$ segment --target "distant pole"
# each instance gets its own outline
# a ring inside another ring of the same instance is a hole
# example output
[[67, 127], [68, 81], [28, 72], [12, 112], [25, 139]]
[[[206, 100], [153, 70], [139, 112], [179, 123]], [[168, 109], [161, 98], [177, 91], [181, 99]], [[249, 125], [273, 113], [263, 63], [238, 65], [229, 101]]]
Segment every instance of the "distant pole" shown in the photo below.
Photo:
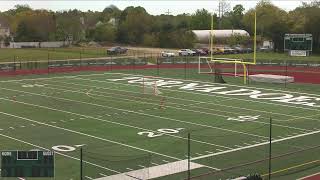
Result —
[[49, 59], [50, 59], [49, 52], [49, 48], [48, 50], [47, 53], [48, 51], [47, 58], [47, 71], [49, 75], [49, 67], [50, 66], [49, 62], [50, 64]]
[[269, 135], [269, 166], [268, 179], [270, 180], [271, 178], [271, 165], [272, 151], [271, 153], [272, 149], [272, 119], [270, 116], [270, 120]]
[[82, 146], [80, 149], [80, 180], [83, 180], [83, 155]]
[[14, 54], [14, 73], [16, 70], [16, 56]]
[[165, 12], [166, 14], [167, 15], [169, 16], [171, 13], [169, 9]]
[[186, 73], [187, 69], [187, 57], [185, 57], [184, 70], [184, 79], [186, 79], [187, 71]]
[[286, 78], [285, 79], [285, 89], [287, 86], [287, 80], [288, 72], [288, 68], [287, 61], [285, 61], [285, 68], [286, 66], [285, 72], [286, 70], [285, 74]]
[[191, 176], [191, 173], [190, 170], [191, 172], [190, 168], [191, 170], [190, 165], [191, 161], [190, 163], [191, 159], [191, 154], [190, 150], [191, 152], [190, 138], [190, 133], [188, 133], [188, 180], [190, 180]]

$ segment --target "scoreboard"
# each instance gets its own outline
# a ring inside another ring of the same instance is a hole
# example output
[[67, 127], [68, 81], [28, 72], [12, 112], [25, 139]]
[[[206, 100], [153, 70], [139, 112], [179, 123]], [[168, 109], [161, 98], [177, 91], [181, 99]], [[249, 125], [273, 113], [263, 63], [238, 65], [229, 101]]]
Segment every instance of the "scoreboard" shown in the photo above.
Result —
[[1, 151], [1, 177], [54, 177], [54, 151]]
[[312, 48], [313, 40], [312, 34], [285, 34], [284, 41], [284, 51], [288, 51], [290, 56], [308, 56], [312, 52]]

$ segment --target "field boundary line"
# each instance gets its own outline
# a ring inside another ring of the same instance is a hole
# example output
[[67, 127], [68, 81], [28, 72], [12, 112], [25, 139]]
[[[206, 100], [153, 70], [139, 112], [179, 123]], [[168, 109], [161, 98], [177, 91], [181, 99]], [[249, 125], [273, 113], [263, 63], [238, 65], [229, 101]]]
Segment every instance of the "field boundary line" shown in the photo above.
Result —
[[310, 177], [317, 175], [320, 175], [320, 172], [316, 173], [302, 177], [296, 180], [303, 180]]
[[[196, 110], [192, 110], [179, 107], [170, 106], [166, 105], [166, 107], [174, 108], [176, 109], [193, 112], [203, 114], [215, 116], [226, 117], [224, 118], [228, 118], [231, 116], [227, 116], [216, 113], [205, 112]], [[275, 123], [272, 125], [285, 128], [298, 130], [303, 131], [311, 131], [311, 130], [295, 127], [283, 125], [277, 124]], [[68, 91], [83, 94], [87, 94], [81, 91], [71, 90], [67, 90], [65, 86], [59, 86], [64, 88], [65, 88], [64, 91]], [[246, 121], [252, 123], [268, 125], [269, 123], [264, 122], [260, 121]], [[123, 99], [125, 100], [138, 102], [141, 103], [152, 104], [156, 105], [153, 103], [143, 102], [130, 99], [122, 98]], [[62, 91], [63, 90], [58, 88], [42, 87], [44, 88], [60, 90]], [[96, 96], [108, 97], [112, 97], [113, 96], [97, 95]], [[59, 85], [52, 85], [54, 86], [58, 86]], [[46, 85], [50, 85], [52, 84], [48, 84]], [[112, 100], [110, 101], [114, 101], [116, 100]], [[99, 105], [101, 104], [97, 104], [95, 105]], [[242, 114], [238, 114], [236, 115], [240, 115]], [[225, 121], [227, 120], [223, 120], [221, 121]], [[117, 98], [120, 99], [122, 99], [121, 98]], [[107, 107], [109, 107], [108, 105]], [[110, 108], [112, 108], [111, 106]], [[220, 111], [219, 109], [218, 111]], [[266, 136], [265, 138], [267, 138]]]
[[[236, 148], [231, 150], [221, 151], [223, 152], [214, 153], [206, 155], [193, 158], [190, 159], [193, 160], [197, 160], [201, 159], [215, 156], [232, 152], [234, 152], [238, 151], [255, 147], [257, 147], [269, 144], [270, 143], [268, 140], [267, 142], [263, 142], [261, 143], [248, 146], [240, 147], [242, 148]], [[306, 136], [320, 133], [320, 130], [316, 131], [314, 131], [302, 134], [297, 135], [284, 138], [280, 139], [272, 140], [271, 143], [276, 143], [293, 139]]]
[[[49, 151], [51, 151], [51, 149], [45, 148], [41, 146], [30, 143], [31, 142], [24, 141], [20, 139], [15, 138], [4, 134], [0, 133], [0, 136], [20, 142], [24, 144], [28, 144], [28, 145], [42, 149]], [[100, 165], [98, 165], [94, 163], [89, 162], [89, 161], [84, 160], [82, 161], [93, 166], [113, 172], [117, 173], [121, 173], [121, 172], [107, 168]], [[80, 161], [80, 159], [72, 156], [68, 155], [55, 151], [54, 151], [55, 153], [65, 157], [67, 157], [74, 160]], [[2, 113], [1, 111], [0, 113]]]
[[[159, 95], [161, 96], [170, 99], [175, 99], [192, 102], [195, 102], [195, 104], [203, 104], [219, 106], [231, 108], [236, 109], [244, 110], [262, 113], [267, 114], [272, 114], [290, 117], [302, 119], [306, 119], [310, 120], [319, 121], [314, 119], [302, 116], [291, 115], [289, 114], [285, 114], [274, 112], [268, 112], [260, 110], [247, 108], [240, 107], [227, 105], [220, 104], [207, 102], [203, 101], [199, 101], [190, 99], [186, 99], [168, 96], [167, 96]], [[67, 85], [73, 84], [77, 86], [90, 87], [94, 87], [98, 89], [104, 89], [111, 90], [128, 93], [137, 94], [141, 95], [141, 93], [129, 91], [110, 88], [99, 86], [88, 85], [82, 84], [73, 83], [69, 82], [57, 81], [51, 80], [47, 80], [50, 82], [54, 82], [58, 83], [69, 84]], [[193, 104], [189, 105], [186, 105], [192, 107], [196, 107], [200, 109], [213, 110], [208, 108], [195, 106]], [[128, 85], [123, 83], [104, 81], [107, 83], [113, 84], [117, 84]], [[276, 120], [276, 119], [273, 121], [286, 122], [287, 122], [291, 120]], [[168, 102], [173, 104], [184, 105], [179, 103], [178, 103]], [[132, 86], [135, 86], [140, 87], [137, 85], [132, 84]], [[94, 90], [97, 92], [99, 92], [100, 91]], [[106, 92], [101, 92], [100, 90], [101, 93], [105, 93]], [[48, 84], [51, 85], [53, 84]]]
[[[265, 136], [255, 135], [243, 132], [231, 130], [229, 129], [221, 128], [213, 126], [202, 124], [186, 121], [181, 120], [172, 118], [165, 117], [149, 114], [144, 113], [140, 112], [136, 112], [131, 110], [127, 110], [115, 108], [103, 105], [99, 105], [97, 104], [80, 101], [70, 99], [62, 98], [51, 96], [34, 93], [23, 91], [5, 88], [0, 88], [0, 89], [4, 89], [10, 91], [14, 91], [22, 93], [29, 94], [46, 97], [63, 100], [76, 102], [86, 104], [93, 105], [97, 106], [104, 107], [121, 111], [129, 112], [141, 115], [163, 119], [189, 124], [210, 128], [222, 130], [231, 132], [241, 134], [258, 137], [261, 138], [266, 138]], [[10, 99], [5, 99], [8, 100]]]
[[[237, 85], [229, 84], [225, 84], [223, 85], [234, 87], [249, 88], [263, 90], [275, 91], [280, 92], [291, 93], [300, 94], [316, 96], [320, 96], [319, 94], [315, 94], [307, 93], [302, 92], [288, 91], [273, 89], [258, 87], [252, 87]], [[208, 81], [201, 81], [189, 79], [170, 78], [168, 78], [160, 76], [154, 76], [164, 79], [168, 79], [184, 81], [191, 81], [195, 82], [211, 84], [216, 85], [221, 85], [221, 84]], [[125, 75], [140, 76], [136, 74], [125, 73], [121, 73], [117, 72], [111, 73], [105, 72], [102, 74], [123, 74]]]
[[33, 119], [23, 117], [8, 113], [0, 111], [0, 115], [1, 114], [13, 117], [27, 121], [50, 127], [53, 128], [58, 129], [69, 132], [70, 133], [76, 134], [88, 137], [115, 144], [122, 146], [131, 148], [137, 150], [153, 154], [176, 160], [183, 160], [172, 156], [171, 156], [145, 149], [133, 146], [115, 141], [103, 138], [85, 133], [61, 127], [41, 122], [35, 121], [37, 120], [31, 120]]

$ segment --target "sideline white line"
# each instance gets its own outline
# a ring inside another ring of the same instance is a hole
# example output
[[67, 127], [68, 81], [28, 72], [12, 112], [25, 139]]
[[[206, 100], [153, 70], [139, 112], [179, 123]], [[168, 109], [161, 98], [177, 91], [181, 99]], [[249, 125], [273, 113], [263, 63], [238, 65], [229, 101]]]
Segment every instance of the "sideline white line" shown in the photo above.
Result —
[[[88, 118], [97, 120], [102, 122], [106, 122], [118, 125], [136, 129], [142, 130], [146, 131], [157, 132], [157, 131], [152, 130], [139, 127], [116, 122], [97, 118], [93, 116], [84, 115], [72, 112], [62, 110], [48, 107], [34, 104], [24, 102], [20, 101], [15, 101], [13, 102], [18, 103], [42, 108], [51, 110], [65, 113], [74, 115], [81, 116], [82, 119]], [[211, 143], [193, 139], [189, 139], [194, 142], [210, 145], [213, 146], [222, 147], [228, 149], [232, 149], [232, 148], [221, 145]], [[175, 137], [175, 138], [187, 140], [187, 138], [175, 135], [168, 133], [163, 133], [166, 135], [171, 137]], [[12, 102], [14, 100], [9, 99], [1, 98], [0, 99], [10, 101]]]
[[317, 172], [319, 173], [315, 173], [304, 177], [302, 177], [296, 180], [303, 180], [310, 177], [317, 175], [320, 175], [320, 172]]
[[141, 148], [133, 146], [115, 141], [103, 138], [88, 134], [65, 128], [40, 122], [27, 118], [11, 114], [3, 112], [0, 112], [0, 114], [2, 114], [8, 116], [13, 117], [31, 122], [54, 128], [69, 132], [80, 135], [103, 141], [122, 146], [131, 148], [137, 150], [150, 153], [153, 154], [177, 160], [181, 160], [181, 159], [171, 156], [148, 150]]
[[[206, 155], [193, 158], [190, 160], [197, 160], [210, 157], [215, 156], [232, 152], [234, 152], [238, 151], [255, 147], [257, 147], [269, 144], [269, 142], [265, 142], [257, 144], [256, 144], [239, 148], [236, 148], [232, 150], [228, 150], [216, 153]], [[306, 136], [320, 133], [320, 129], [319, 131], [315, 131], [307, 133], [294, 136], [288, 137], [281, 139], [277, 139], [272, 141], [271, 144], [276, 143], [293, 139]]]

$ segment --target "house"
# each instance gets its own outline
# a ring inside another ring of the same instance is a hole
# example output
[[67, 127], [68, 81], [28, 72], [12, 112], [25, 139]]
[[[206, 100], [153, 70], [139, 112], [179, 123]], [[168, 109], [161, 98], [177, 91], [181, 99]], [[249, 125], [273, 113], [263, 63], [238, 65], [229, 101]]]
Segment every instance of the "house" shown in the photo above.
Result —
[[2, 17], [0, 17], [0, 37], [9, 37], [10, 35], [10, 29], [8, 21], [4, 18]]

